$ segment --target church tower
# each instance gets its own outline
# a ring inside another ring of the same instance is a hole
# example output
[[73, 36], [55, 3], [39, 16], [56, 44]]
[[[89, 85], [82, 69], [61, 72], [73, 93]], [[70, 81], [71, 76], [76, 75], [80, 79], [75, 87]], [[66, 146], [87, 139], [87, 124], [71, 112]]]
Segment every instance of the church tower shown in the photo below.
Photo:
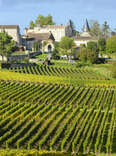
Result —
[[83, 33], [82, 31], [81, 36], [86, 37], [91, 37], [90, 33], [90, 29], [89, 24], [87, 18], [86, 21], [83, 27]]
[[83, 27], [83, 32], [90, 32], [90, 29], [89, 24], [87, 18], [86, 21]]

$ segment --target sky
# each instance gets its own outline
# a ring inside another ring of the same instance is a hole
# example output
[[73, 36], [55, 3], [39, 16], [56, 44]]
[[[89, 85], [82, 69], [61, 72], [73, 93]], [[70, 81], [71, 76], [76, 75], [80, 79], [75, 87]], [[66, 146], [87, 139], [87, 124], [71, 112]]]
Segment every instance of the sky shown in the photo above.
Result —
[[113, 31], [116, 27], [116, 0], [0, 0], [0, 25], [12, 25], [16, 24], [20, 26], [21, 33], [23, 34], [24, 27], [28, 27], [29, 23], [31, 20], [35, 20], [39, 14], [46, 16], [49, 14], [53, 17], [53, 21], [57, 24], [67, 24], [70, 18], [73, 21], [76, 28], [76, 30], [81, 31], [87, 17], [88, 21], [92, 20], [96, 20], [102, 25], [106, 20]]

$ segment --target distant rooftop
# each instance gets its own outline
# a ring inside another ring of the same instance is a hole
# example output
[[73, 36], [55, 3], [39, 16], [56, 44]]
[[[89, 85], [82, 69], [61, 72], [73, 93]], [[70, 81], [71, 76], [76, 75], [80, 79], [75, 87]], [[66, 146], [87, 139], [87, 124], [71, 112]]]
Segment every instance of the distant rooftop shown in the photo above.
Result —
[[54, 38], [52, 34], [50, 33], [28, 33], [27, 37], [29, 38], [33, 38], [37, 40], [41, 40], [39, 41], [43, 40], [47, 40], [51, 39], [54, 40]]
[[90, 36], [91, 37], [81, 36], [77, 36], [72, 38], [77, 41], [84, 40], [82, 41], [91, 40], [97, 40], [97, 38]]
[[65, 28], [70, 26], [68, 25], [50, 25], [46, 26], [43, 26], [43, 28]]
[[19, 28], [19, 25], [0, 25], [0, 29], [15, 29]]
[[[58, 29], [67, 28], [71, 26], [69, 25], [64, 25], [60, 24], [62, 25], [49, 25], [39, 26], [41, 25], [35, 26], [39, 28], [39, 27], [42, 28], [52, 29], [56, 29], [60, 28]], [[29, 28], [24, 28], [27, 29], [31, 29]], [[33, 28], [32, 27], [32, 29], [33, 29]]]

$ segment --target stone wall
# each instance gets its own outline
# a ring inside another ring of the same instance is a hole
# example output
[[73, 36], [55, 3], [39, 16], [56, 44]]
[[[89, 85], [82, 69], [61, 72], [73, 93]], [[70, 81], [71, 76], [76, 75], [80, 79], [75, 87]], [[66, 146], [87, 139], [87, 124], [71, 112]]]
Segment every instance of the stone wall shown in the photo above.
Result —
[[[33, 53], [22, 55], [15, 55], [8, 57], [8, 58], [4, 56], [3, 59], [5, 62], [18, 61], [24, 61], [25, 58], [29, 58], [29, 59], [34, 57], [42, 53], [40, 52], [33, 52]], [[2, 61], [2, 57], [0, 54], [0, 61]]]

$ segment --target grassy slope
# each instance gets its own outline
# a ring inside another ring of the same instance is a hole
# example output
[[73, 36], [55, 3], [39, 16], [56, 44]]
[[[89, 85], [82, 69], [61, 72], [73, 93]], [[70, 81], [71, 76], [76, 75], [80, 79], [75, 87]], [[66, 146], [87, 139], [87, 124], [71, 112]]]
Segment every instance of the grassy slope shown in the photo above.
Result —
[[[49, 76], [39, 76], [25, 74], [13, 73], [5, 71], [0, 71], [0, 79], [2, 80], [6, 80], [23, 81], [34, 82], [51, 83], [56, 83], [56, 82], [60, 84], [60, 83], [65, 84], [66, 84], [66, 85], [71, 83], [71, 81], [70, 80], [66, 78], [62, 78], [54, 77], [54, 76], [49, 78]], [[26, 150], [21, 150], [23, 151], [15, 150], [0, 150], [0, 156], [2, 155], [3, 156], [7, 155], [9, 156], [18, 155], [16, 156], [21, 155], [33, 155], [40, 156], [38, 155], [44, 156], [42, 155], [46, 156], [45, 155], [49, 156], [50, 154], [50, 156], [54, 155], [58, 156], [62, 155], [60, 156], [66, 156], [64, 155], [68, 156], [68, 155], [70, 156], [71, 155], [67, 153], [65, 154], [66, 153], [56, 152], [39, 152], [35, 150], [30, 150], [32, 151]], [[116, 85], [116, 81], [115, 80], [113, 81], [109, 80], [111, 81], [97, 80], [99, 81], [95, 80], [94, 82], [94, 80], [89, 82], [84, 81], [83, 84], [86, 85], [98, 85], [98, 84], [102, 86], [105, 85]], [[110, 71], [106, 69], [110, 68], [109, 67], [108, 65], [104, 66], [98, 66], [88, 67], [86, 68], [93, 69], [97, 73], [101, 73], [106, 76], [110, 76]], [[97, 155], [100, 156], [106, 156], [108, 155], [102, 154]], [[112, 156], [115, 156], [116, 154], [112, 154]], [[77, 80], [78, 82], [80, 81], [78, 80]], [[82, 82], [81, 79], [80, 82]], [[76, 81], [75, 79], [74, 81]], [[72, 83], [73, 85], [73, 82]]]
[[89, 69], [95, 71], [95, 72], [103, 75], [109, 78], [110, 79], [112, 79], [111, 74], [111, 69], [110, 71], [111, 65], [109, 64], [97, 64], [99, 65], [94, 65], [89, 67], [85, 67], [85, 69]]

